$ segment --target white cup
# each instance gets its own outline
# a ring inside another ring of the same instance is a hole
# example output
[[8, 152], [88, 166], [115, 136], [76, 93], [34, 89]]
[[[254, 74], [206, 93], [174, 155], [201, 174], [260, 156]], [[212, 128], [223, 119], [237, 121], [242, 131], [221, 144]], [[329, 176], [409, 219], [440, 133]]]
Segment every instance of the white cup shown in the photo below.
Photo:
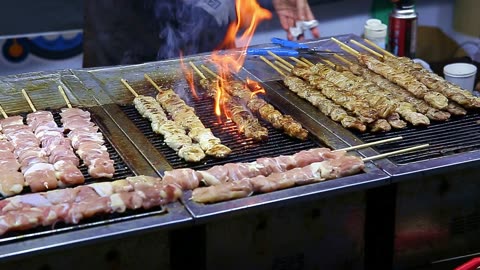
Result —
[[471, 64], [465, 63], [455, 63], [444, 66], [443, 72], [444, 70], [445, 79], [450, 82], [457, 85], [466, 90], [473, 91], [474, 84], [475, 80], [475, 77], [477, 70], [476, 66]]

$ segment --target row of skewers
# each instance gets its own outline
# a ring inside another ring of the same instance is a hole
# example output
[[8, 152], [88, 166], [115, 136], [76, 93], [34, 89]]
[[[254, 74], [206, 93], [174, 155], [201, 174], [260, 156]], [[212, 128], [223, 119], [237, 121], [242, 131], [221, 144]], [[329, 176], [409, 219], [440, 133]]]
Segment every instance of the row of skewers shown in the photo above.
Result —
[[326, 148], [318, 148], [302, 151], [289, 156], [265, 157], [249, 163], [232, 163], [215, 166], [207, 170], [199, 171], [186, 168], [167, 171], [162, 179], [149, 176], [137, 176], [111, 182], [102, 182], [86, 185], [37, 193], [14, 196], [0, 201], [0, 235], [13, 231], [21, 231], [40, 226], [48, 226], [61, 222], [68, 224], [76, 224], [88, 218], [102, 214], [123, 213], [128, 210], [143, 209], [149, 209], [167, 204], [178, 200], [186, 190], [193, 190], [191, 199], [198, 203], [212, 203], [247, 197], [254, 194], [271, 192], [295, 186], [314, 183], [355, 174], [363, 171], [366, 161], [386, 157], [384, 156], [420, 149], [429, 145], [422, 145], [363, 159], [346, 153], [349, 151], [398, 140], [402, 137], [398, 137], [337, 150], [333, 150]]
[[[112, 178], [115, 170], [113, 160], [111, 160], [102, 134], [98, 131], [98, 127], [90, 120], [90, 112], [76, 108], [72, 108], [70, 102], [66, 99], [68, 107], [62, 109], [60, 113], [62, 126], [58, 126], [51, 111], [37, 111], [26, 91], [22, 89], [22, 93], [30, 105], [32, 112], [26, 115], [26, 125], [21, 115], [9, 117], [0, 105], [0, 111], [4, 118], [0, 122], [0, 195], [9, 196], [21, 193], [24, 187], [28, 186], [32, 192], [38, 192], [68, 186], [76, 185], [84, 183], [85, 178], [79, 168], [82, 159], [83, 166], [87, 167], [88, 174], [93, 178]], [[66, 98], [63, 88], [59, 87], [64, 98]]]
[[408, 58], [399, 58], [385, 52], [383, 55], [354, 40], [350, 41], [363, 48], [380, 59], [368, 54], [362, 54], [343, 43], [333, 38], [341, 48], [353, 55], [359, 60], [357, 64], [339, 55], [333, 55], [342, 65], [323, 59], [323, 63], [313, 63], [304, 58], [299, 59], [291, 57], [295, 65], [271, 53], [276, 60], [275, 64], [261, 56], [264, 61], [280, 73], [286, 86], [293, 92], [305, 99], [318, 108], [323, 113], [346, 128], [352, 129], [362, 132], [369, 130], [373, 132], [383, 132], [406, 127], [408, 122], [414, 126], [424, 126], [429, 125], [431, 121], [446, 121], [453, 115], [461, 116], [466, 114], [468, 109], [480, 108], [480, 99], [474, 96], [470, 92], [448, 82], [439, 76], [428, 71]]
[[[210, 129], [205, 127], [195, 112], [194, 108], [188, 105], [174, 90], [161, 88], [149, 75], [145, 74], [145, 79], [159, 92], [155, 97], [146, 95], [138, 94], [126, 80], [121, 79], [122, 84], [134, 95], [133, 103], [138, 112], [145, 118], [149, 119], [153, 131], [162, 135], [166, 144], [176, 152], [178, 156], [188, 162], [199, 162], [207, 156], [218, 158], [225, 158], [232, 152], [228, 146], [222, 144], [220, 139], [214, 135]], [[307, 138], [308, 132], [301, 124], [290, 116], [283, 114], [263, 99], [258, 97], [249, 89], [247, 84], [241, 81], [232, 79], [223, 79], [205, 66], [201, 66], [211, 77], [207, 78], [197, 67], [190, 63], [201, 77], [200, 84], [204, 89], [207, 96], [213, 99], [221, 99], [231, 120], [236, 124], [238, 131], [254, 141], [262, 141], [268, 139], [268, 129], [261, 124], [259, 118], [270, 124], [275, 128], [282, 131], [289, 136], [303, 140]]]

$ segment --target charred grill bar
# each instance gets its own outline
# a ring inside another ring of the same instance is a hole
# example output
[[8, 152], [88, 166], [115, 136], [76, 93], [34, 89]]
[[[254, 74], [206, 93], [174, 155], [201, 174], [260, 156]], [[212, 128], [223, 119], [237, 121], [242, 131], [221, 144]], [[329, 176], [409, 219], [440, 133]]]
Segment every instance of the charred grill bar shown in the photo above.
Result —
[[[157, 209], [128, 211], [122, 214], [99, 216], [78, 225], [63, 225], [53, 228], [40, 228], [23, 233], [9, 234], [0, 239], [0, 258], [34, 254], [36, 250], [116, 237], [121, 237], [150, 230], [176, 232], [179, 225], [195, 228], [221, 228], [225, 226], [254, 227], [259, 230], [268, 225], [247, 221], [266, 209], [281, 215], [296, 217], [306, 209], [313, 220], [327, 210], [318, 204], [337, 204], [351, 212], [352, 205], [346, 202], [350, 195], [363, 214], [358, 214], [360, 220], [365, 220], [358, 229], [359, 233], [351, 241], [367, 247], [374, 246], [369, 232], [384, 233], [383, 237], [393, 237], [395, 218], [397, 234], [406, 231], [402, 226], [410, 217], [404, 204], [410, 191], [417, 187], [408, 180], [426, 181], [432, 186], [436, 185], [435, 178], [442, 178], [448, 196], [451, 187], [457, 187], [458, 175], [461, 169], [468, 169], [467, 175], [474, 175], [476, 165], [480, 163], [480, 114], [474, 110], [463, 116], [452, 115], [447, 121], [448, 113], [438, 114], [438, 108], [446, 106], [439, 96], [427, 96], [426, 92], [405, 91], [396, 98], [408, 103], [409, 97], [416, 95], [426, 97], [424, 101], [413, 104], [418, 112], [427, 116], [431, 123], [427, 126], [408, 124], [406, 128], [393, 129], [383, 133], [363, 132], [371, 119], [361, 119], [362, 114], [352, 115], [339, 106], [319, 104], [321, 100], [334, 99], [326, 95], [311, 96], [307, 91], [294, 93], [288, 89], [280, 76], [257, 58], [249, 58], [236, 78], [241, 82], [248, 78], [258, 81], [267, 93], [258, 95], [282, 113], [290, 115], [311, 134], [304, 140], [295, 139], [275, 129], [264, 120], [259, 121], [268, 131], [268, 140], [256, 141], [239, 133], [233, 121], [214, 114], [214, 101], [197, 80], [194, 95], [183, 75], [178, 60], [102, 69], [63, 71], [57, 74], [22, 75], [0, 79], [2, 103], [10, 115], [24, 114], [29, 111], [26, 104], [19, 101], [15, 91], [26, 88], [38, 107], [52, 112], [59, 124], [58, 109], [66, 106], [55, 90], [59, 83], [65, 87], [74, 105], [88, 110], [105, 138], [108, 151], [116, 166], [113, 180], [141, 174], [163, 176], [165, 171], [182, 168], [206, 170], [216, 165], [240, 162], [251, 162], [258, 158], [293, 154], [302, 150], [318, 147], [337, 149], [401, 135], [403, 140], [357, 151], [362, 156], [370, 156], [424, 143], [431, 143], [429, 148], [372, 162], [367, 162], [364, 172], [351, 176], [213, 204], [202, 204], [191, 201], [192, 191], [185, 191], [181, 201]], [[132, 95], [120, 84], [120, 78], [125, 78], [140, 95], [155, 97], [159, 93], [143, 77], [147, 73], [161, 86], [175, 91], [195, 113], [205, 126], [233, 152], [223, 159], [207, 156], [201, 162], [188, 163], [164, 143], [163, 137], [152, 130], [151, 123], [135, 109]], [[207, 61], [208, 55], [199, 55], [185, 59], [201, 65]], [[335, 222], [347, 222], [348, 218], [333, 215], [330, 228], [336, 228]], [[87, 184], [97, 181], [87, 175], [87, 167], [80, 167]], [[336, 48], [333, 42], [322, 40], [317, 43], [328, 49]], [[390, 211], [391, 220], [377, 220], [383, 211]], [[361, 263], [369, 258], [371, 250], [366, 250], [365, 255], [358, 255]], [[335, 122], [326, 115], [333, 107], [336, 113]], [[379, 231], [378, 226], [390, 226], [392, 235], [388, 235], [388, 230]], [[358, 37], [347, 35], [338, 37], [344, 41]], [[404, 254], [396, 254], [394, 260], [402, 262]], [[332, 81], [337, 73], [325, 70]], [[457, 235], [461, 225], [452, 220]], [[294, 78], [287, 78], [286, 83], [299, 84]], [[238, 216], [247, 217], [245, 223], [238, 222]], [[390, 247], [376, 246], [386, 253]], [[472, 186], [472, 179], [467, 179], [467, 186]], [[275, 221], [277, 217], [269, 216], [267, 220]], [[457, 102], [466, 102], [456, 95]], [[23, 248], [25, 244], [31, 245], [32, 249]], [[351, 79], [352, 83], [367, 83]], [[456, 205], [453, 195], [448, 198]], [[282, 228], [293, 229], [283, 223]], [[312, 63], [320, 59], [312, 57]], [[438, 256], [450, 256], [448, 252]], [[421, 199], [415, 198], [416, 202], [422, 203]], [[302, 100], [302, 95], [311, 99]], [[464, 217], [456, 215], [458, 221]], [[446, 96], [454, 95], [444, 91]], [[363, 98], [366, 103], [373, 101]]]

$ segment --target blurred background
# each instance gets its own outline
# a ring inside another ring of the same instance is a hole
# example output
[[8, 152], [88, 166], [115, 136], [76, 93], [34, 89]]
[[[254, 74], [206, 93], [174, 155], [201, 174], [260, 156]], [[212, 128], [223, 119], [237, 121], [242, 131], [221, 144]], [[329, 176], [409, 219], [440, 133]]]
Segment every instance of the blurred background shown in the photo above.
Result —
[[[82, 67], [82, 50], [83, 6], [82, 0], [48, 0], [44, 1], [24, 0], [4, 1], [0, 10], [0, 75], [71, 68], [76, 69]], [[480, 22], [476, 13], [480, 7], [480, 0], [416, 0], [416, 9], [418, 13], [419, 31], [417, 47], [417, 56], [429, 62], [447, 62], [451, 59], [465, 56], [475, 61], [480, 61], [479, 40]], [[350, 33], [362, 35], [365, 21], [370, 18], [379, 18], [386, 24], [392, 5], [390, 0], [310, 0], [313, 11], [320, 24], [320, 29], [322, 36], [330, 36]], [[286, 37], [275, 17], [270, 21], [262, 23], [253, 38], [252, 44], [268, 43], [271, 37]]]

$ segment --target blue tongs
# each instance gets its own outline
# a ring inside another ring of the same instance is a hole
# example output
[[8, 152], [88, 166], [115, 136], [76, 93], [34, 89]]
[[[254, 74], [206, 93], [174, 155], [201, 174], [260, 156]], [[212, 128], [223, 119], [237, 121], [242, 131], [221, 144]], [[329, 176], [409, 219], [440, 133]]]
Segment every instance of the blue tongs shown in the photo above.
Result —
[[296, 42], [278, 38], [272, 38], [271, 41], [273, 44], [280, 45], [282, 48], [273, 48], [267, 49], [251, 48], [247, 49], [247, 55], [268, 55], [269, 51], [277, 55], [282, 56], [297, 56], [305, 54], [333, 54], [337, 53], [340, 54], [342, 53], [323, 50], [313, 48], [309, 48], [307, 45]]

